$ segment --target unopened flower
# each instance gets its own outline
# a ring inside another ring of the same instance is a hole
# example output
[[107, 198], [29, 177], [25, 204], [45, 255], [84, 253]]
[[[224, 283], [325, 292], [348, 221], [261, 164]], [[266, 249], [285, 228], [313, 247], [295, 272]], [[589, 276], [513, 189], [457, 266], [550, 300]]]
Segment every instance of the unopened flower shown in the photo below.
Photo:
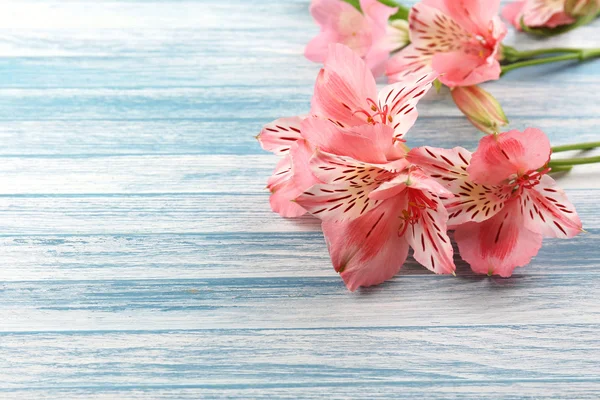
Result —
[[388, 29], [388, 37], [394, 50], [399, 50], [407, 46], [410, 42], [410, 38], [409, 25], [407, 21], [402, 19], [396, 19], [389, 22]]
[[502, 11], [502, 16], [514, 25], [515, 29], [522, 30], [522, 24], [527, 27], [536, 28], [542, 27], [553, 28], [562, 25], [570, 24], [576, 22], [572, 16], [565, 12], [565, 4], [567, 0], [527, 0], [523, 1], [516, 1], [505, 6]]
[[[384, 87], [378, 94], [375, 78], [363, 60], [348, 47], [340, 44], [331, 44], [329, 54], [317, 79], [310, 112], [311, 116], [333, 123], [343, 129], [366, 124], [382, 124], [389, 127], [393, 133], [393, 148], [389, 150], [397, 157], [402, 157], [407, 153], [403, 138], [417, 118], [417, 102], [425, 95], [435, 77], [434, 73], [408, 77], [404, 81]], [[307, 163], [316, 145], [311, 138], [303, 133], [306, 117], [289, 117], [276, 120], [264, 126], [257, 138], [263, 148], [283, 157], [267, 184], [271, 193], [270, 204], [274, 211], [285, 217], [296, 217], [304, 214], [305, 210], [292, 200], [318, 181], [311, 173]]]
[[439, 80], [449, 87], [474, 85], [499, 78], [501, 70], [498, 60], [500, 43], [506, 34], [506, 28], [497, 15], [499, 0], [425, 0], [415, 5], [411, 10], [409, 18], [411, 44], [397, 54], [389, 61], [386, 73], [391, 81], [396, 81], [407, 75], [432, 69], [440, 75]]
[[395, 48], [388, 34], [388, 18], [396, 12], [397, 8], [389, 7], [376, 0], [360, 0], [361, 12], [348, 3], [342, 0], [311, 0], [310, 11], [314, 19], [321, 26], [321, 32], [309, 42], [305, 50], [305, 56], [312, 61], [322, 63], [327, 58], [329, 44], [340, 43], [349, 47], [365, 60], [368, 66], [376, 76], [383, 75], [390, 52]]
[[474, 126], [483, 132], [491, 134], [499, 132], [500, 128], [507, 125], [508, 121], [498, 101], [488, 92], [477, 86], [465, 86], [452, 89], [451, 93], [454, 101], [458, 107]]
[[565, 194], [547, 174], [550, 170], [547, 166], [551, 153], [550, 144], [545, 134], [537, 129], [530, 128], [522, 132], [515, 130], [495, 135], [488, 135], [482, 138], [478, 148], [473, 154], [460, 147], [448, 150], [425, 147], [411, 150], [407, 160], [417, 163], [457, 196], [445, 201], [449, 216], [448, 226], [455, 229], [455, 237], [462, 258], [469, 263], [474, 272], [506, 277], [511, 276], [515, 267], [527, 265], [541, 247], [543, 237], [571, 238], [582, 231], [582, 224], [574, 208]]

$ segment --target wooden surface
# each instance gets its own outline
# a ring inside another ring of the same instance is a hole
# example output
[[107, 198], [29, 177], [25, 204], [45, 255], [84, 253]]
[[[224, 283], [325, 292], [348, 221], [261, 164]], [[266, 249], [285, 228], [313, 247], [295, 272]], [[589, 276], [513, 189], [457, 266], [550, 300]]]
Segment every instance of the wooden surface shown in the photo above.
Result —
[[[532, 264], [508, 280], [475, 276], [460, 262], [457, 278], [433, 275], [410, 259], [398, 278], [376, 288], [349, 293], [331, 267], [318, 222], [308, 217], [287, 221], [270, 212], [265, 183], [277, 159], [261, 150], [253, 137], [271, 119], [307, 112], [318, 67], [302, 58], [303, 46], [317, 30], [307, 12], [307, 0], [101, 1], [3, 1], [0, 16], [0, 346], [0, 399], [278, 398], [597, 398], [600, 394], [600, 329], [599, 168], [580, 168], [560, 180], [580, 213], [588, 233], [568, 241], [548, 240]], [[541, 127], [556, 144], [599, 139], [600, 60], [573, 67], [562, 65], [518, 71], [485, 86], [502, 102], [514, 128]], [[456, 110], [447, 91], [431, 93], [420, 104], [421, 117], [410, 134], [409, 145], [464, 146], [473, 149], [480, 136]], [[548, 46], [600, 46], [600, 20], [591, 25], [548, 42], [518, 37], [521, 49]]]

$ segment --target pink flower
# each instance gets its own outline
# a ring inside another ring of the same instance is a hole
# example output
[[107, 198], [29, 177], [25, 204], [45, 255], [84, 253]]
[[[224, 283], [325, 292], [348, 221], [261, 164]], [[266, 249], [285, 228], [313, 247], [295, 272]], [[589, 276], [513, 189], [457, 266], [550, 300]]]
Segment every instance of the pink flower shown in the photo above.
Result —
[[385, 72], [385, 67], [390, 53], [395, 47], [392, 38], [388, 36], [388, 18], [396, 12], [397, 8], [388, 7], [376, 0], [359, 0], [363, 14], [347, 2], [340, 0], [311, 0], [310, 12], [315, 20], [321, 27], [321, 32], [312, 40], [308, 44], [305, 51], [305, 56], [312, 61], [322, 63], [327, 58], [329, 45], [333, 43], [340, 43], [349, 47], [365, 60], [368, 66], [377, 77]]
[[411, 44], [401, 51], [389, 61], [386, 73], [391, 81], [397, 81], [407, 74], [432, 69], [440, 75], [439, 80], [449, 87], [474, 85], [499, 78], [501, 70], [498, 59], [500, 43], [506, 34], [506, 28], [497, 15], [500, 0], [424, 0], [413, 7], [409, 15]]
[[475, 272], [499, 275], [503, 277], [510, 277], [515, 267], [527, 265], [541, 247], [543, 237], [571, 238], [581, 232], [582, 224], [573, 206], [553, 179], [546, 174], [550, 170], [547, 166], [551, 153], [550, 143], [544, 133], [537, 129], [530, 128], [522, 132], [515, 130], [495, 135], [489, 135], [481, 139], [478, 149], [471, 155], [467, 150], [458, 147], [451, 150], [436, 149], [426, 147], [412, 150], [407, 159], [418, 164], [458, 197], [444, 201], [449, 214], [448, 226], [455, 228], [455, 236], [462, 258], [469, 263]]
[[[320, 72], [315, 85], [315, 91], [312, 101], [310, 115], [334, 123], [339, 127], [346, 128], [367, 124], [382, 124], [389, 127], [393, 133], [393, 142], [389, 153], [397, 158], [402, 157], [407, 153], [403, 138], [417, 118], [416, 103], [425, 95], [436, 75], [430, 74], [406, 77], [403, 81], [385, 87], [378, 93], [374, 77], [364, 61], [348, 47], [340, 44], [332, 44], [324, 66]], [[257, 138], [264, 149], [284, 157], [267, 183], [271, 193], [270, 203], [274, 211], [285, 217], [296, 217], [304, 214], [306, 210], [292, 201], [317, 181], [308, 168], [308, 161], [314, 149], [313, 136], [307, 137], [304, 125], [313, 126], [313, 122], [307, 121], [305, 117], [290, 117], [279, 119], [265, 125]]]
[[436, 273], [452, 273], [455, 268], [453, 261], [453, 250], [446, 232], [446, 222], [448, 215], [439, 196], [453, 196], [450, 192], [416, 166], [410, 166], [394, 145], [394, 132], [391, 126], [379, 123], [343, 128], [332, 122], [314, 118], [311, 127], [305, 126], [304, 133], [319, 149], [309, 162], [312, 172], [321, 182], [303, 193], [296, 201], [303, 207], [323, 221], [322, 226], [334, 267], [352, 292], [361, 286], [376, 285], [394, 276], [407, 258], [409, 246], [413, 248], [415, 260]]
[[553, 28], [562, 25], [574, 23], [575, 19], [565, 12], [565, 4], [568, 0], [526, 0], [524, 1], [516, 1], [505, 6], [502, 11], [502, 16], [513, 24], [516, 29], [521, 30], [521, 20], [528, 27], [536, 28], [541, 27]]

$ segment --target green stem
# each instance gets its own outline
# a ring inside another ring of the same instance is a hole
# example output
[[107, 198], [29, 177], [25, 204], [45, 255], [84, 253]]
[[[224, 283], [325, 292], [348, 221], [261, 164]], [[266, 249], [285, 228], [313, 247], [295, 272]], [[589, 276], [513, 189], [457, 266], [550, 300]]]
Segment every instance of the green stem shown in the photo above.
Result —
[[581, 143], [565, 145], [552, 147], [552, 152], [555, 153], [567, 151], [578, 150], [588, 150], [600, 147], [600, 142], [589, 142], [587, 143]]
[[571, 171], [573, 167], [571, 166], [554, 166], [556, 167], [552, 167], [550, 172], [552, 173], [559, 172], [567, 172]]
[[596, 163], [600, 163], [600, 156], [595, 156], [597, 157], [577, 158], [565, 159], [555, 160], [551, 160], [548, 165], [552, 168], [552, 167], [556, 167], [569, 166], [587, 164]]
[[574, 60], [584, 61], [584, 60], [596, 57], [600, 57], [600, 49], [593, 49], [587, 50], [582, 48], [579, 52], [575, 53], [562, 55], [558, 56], [535, 59], [517, 62], [510, 64], [502, 66], [502, 74], [518, 68], [544, 64], [563, 61]]
[[507, 54], [509, 61], [514, 62], [527, 59], [536, 57], [542, 55], [561, 53], [575, 53], [577, 54], [581, 52], [581, 49], [565, 48], [553, 48], [541, 49], [525, 51], [519, 51], [513, 48], [510, 48], [506, 45], [504, 49]]

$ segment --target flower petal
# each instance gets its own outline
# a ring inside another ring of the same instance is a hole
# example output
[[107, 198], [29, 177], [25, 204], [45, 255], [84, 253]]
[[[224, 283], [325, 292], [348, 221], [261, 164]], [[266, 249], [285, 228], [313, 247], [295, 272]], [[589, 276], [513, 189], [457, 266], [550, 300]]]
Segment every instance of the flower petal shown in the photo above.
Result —
[[396, 195], [408, 188], [415, 190], [427, 191], [432, 194], [449, 198], [453, 197], [453, 194], [449, 190], [419, 169], [413, 167], [404, 171], [392, 179], [383, 183], [368, 195], [373, 200], [383, 200]]
[[[439, 198], [427, 192], [423, 192], [436, 207], [435, 211], [428, 208], [424, 210], [418, 222], [410, 226], [404, 236], [414, 251], [413, 255], [416, 260], [428, 269], [438, 274], [451, 274], [455, 269], [453, 258], [453, 250], [450, 239], [447, 234], [447, 224], [448, 214]], [[409, 191], [419, 191], [416, 189], [408, 188]]]
[[416, 50], [414, 44], [410, 44], [389, 59], [385, 72], [390, 83], [397, 82], [404, 80], [408, 76], [414, 74], [424, 74], [432, 72], [431, 63], [432, 54], [425, 55], [420, 50]]
[[457, 227], [454, 235], [462, 258], [469, 263], [474, 272], [482, 274], [499, 275], [503, 277], [511, 276], [515, 267], [527, 265], [540, 249], [542, 244], [542, 235], [536, 232], [531, 231], [525, 227], [523, 216], [520, 211], [520, 201], [516, 198], [506, 204], [504, 209], [493, 217], [481, 223], [467, 223]]
[[498, 184], [508, 179], [512, 179], [519, 174], [527, 174], [544, 166], [549, 160], [551, 152], [550, 143], [547, 137], [540, 129], [529, 128], [522, 132], [514, 130], [496, 135], [488, 135], [482, 138], [477, 149], [473, 154], [468, 172], [473, 181], [483, 184]]
[[499, 10], [500, 0], [445, 0], [445, 4], [449, 14], [455, 21], [468, 30], [472, 32], [483, 31], [487, 30], [489, 22], [493, 17], [497, 15]]
[[436, 72], [440, 74], [440, 81], [450, 87], [476, 85], [486, 81], [499, 79], [501, 68], [499, 63], [495, 58], [487, 59], [474, 54], [468, 54], [461, 50], [456, 51], [436, 53], [432, 59], [432, 67]]
[[296, 203], [292, 201], [298, 196], [298, 191], [293, 181], [293, 177], [291, 159], [290, 155], [286, 155], [278, 164], [273, 174], [269, 179], [267, 188], [271, 191], [270, 202], [272, 210], [284, 217], [291, 218], [298, 217], [306, 213], [306, 210]]
[[381, 283], [391, 278], [400, 270], [406, 259], [408, 252], [408, 245], [405, 239], [398, 235], [397, 212], [405, 207], [406, 201], [402, 196], [386, 202], [382, 206], [352, 221], [324, 221], [322, 227], [334, 268], [341, 276], [349, 290], [353, 291], [362, 286], [366, 287]]
[[453, 51], [461, 49], [464, 43], [470, 41], [471, 37], [470, 33], [451, 17], [440, 10], [423, 3], [417, 3], [411, 10], [409, 17], [411, 40], [415, 48], [423, 54], [432, 56], [435, 52], [442, 52]]
[[367, 213], [381, 203], [379, 200], [373, 200], [368, 197], [369, 193], [380, 185], [382, 181], [390, 179], [397, 174], [371, 164], [361, 162], [348, 157], [338, 156], [323, 152], [318, 150], [310, 162], [311, 167], [315, 176], [324, 183], [315, 185], [298, 196], [296, 202], [312, 214], [323, 220], [347, 220], [357, 218]]
[[378, 98], [379, 108], [383, 110], [387, 106], [387, 119], [385, 123], [390, 125], [394, 130], [394, 137], [397, 139], [403, 139], [408, 130], [413, 126], [417, 118], [418, 114], [416, 107], [419, 100], [428, 92], [437, 76], [434, 72], [431, 72], [420, 75], [411, 75], [400, 78], [398, 82], [383, 88], [379, 94]]
[[330, 29], [321, 31], [317, 36], [310, 40], [305, 49], [304, 54], [307, 59], [313, 62], [319, 63], [323, 63], [327, 56], [329, 46], [331, 43], [335, 43], [339, 41], [339, 35], [333, 30]]
[[457, 197], [449, 197], [443, 200], [449, 214], [448, 225], [452, 227], [469, 221], [480, 222], [493, 216], [504, 207], [504, 203], [510, 195], [510, 191], [505, 189], [501, 186], [483, 185], [473, 182], [467, 173], [472, 154], [466, 149], [459, 147], [448, 149], [434, 148], [426, 146], [412, 149], [407, 158], [409, 162], [417, 165], [432, 177], [449, 189]]
[[279, 155], [284, 155], [288, 153], [292, 145], [298, 140], [302, 139], [301, 132], [301, 124], [304, 117], [298, 116], [281, 118], [265, 125], [257, 137], [263, 149]]
[[311, 144], [325, 152], [347, 156], [355, 159], [370, 163], [387, 163], [386, 156], [390, 150], [393, 142], [393, 133], [392, 128], [383, 124], [369, 124], [344, 128], [330, 121], [317, 117], [310, 117], [303, 121], [302, 126], [303, 135]]
[[311, 114], [330, 118], [343, 126], [361, 125], [367, 121], [367, 116], [357, 111], [364, 110], [369, 110], [370, 106], [367, 102], [368, 98], [375, 99], [377, 92], [376, 82], [370, 70], [363, 60], [352, 50], [348, 47], [340, 44], [333, 44], [329, 46], [329, 51], [324, 67], [318, 75], [311, 106]]
[[544, 175], [541, 179], [539, 184], [528, 190], [524, 190], [520, 198], [521, 204], [521, 211], [524, 217], [525, 225], [528, 229], [540, 233], [546, 237], [571, 238], [582, 232], [582, 223], [576, 212], [575, 208], [568, 199], [564, 191], [556, 186], [556, 182], [549, 175]]
[[503, 18], [510, 22], [517, 30], [522, 30], [520, 23], [521, 18], [523, 9], [525, 5], [525, 1], [515, 1], [510, 3], [509, 3], [503, 7], [501, 14]]

